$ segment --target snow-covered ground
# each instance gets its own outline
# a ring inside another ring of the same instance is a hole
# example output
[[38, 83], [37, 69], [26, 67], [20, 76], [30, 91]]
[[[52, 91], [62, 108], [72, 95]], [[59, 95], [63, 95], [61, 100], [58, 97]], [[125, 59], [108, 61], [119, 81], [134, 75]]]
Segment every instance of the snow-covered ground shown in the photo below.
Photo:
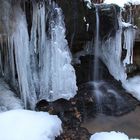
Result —
[[6, 112], [0, 113], [0, 140], [55, 140], [55, 136], [58, 136], [61, 132], [62, 130], [61, 125], [61, 121], [57, 116], [53, 115], [49, 115], [48, 113], [44, 112], [39, 112], [24, 110], [12, 110]]
[[140, 139], [135, 139], [137, 138], [132, 139], [128, 139], [130, 138], [125, 134], [120, 132], [110, 131], [112, 132], [105, 132], [95, 133], [95, 134], [91, 136], [90, 140], [140, 140]]
[[125, 6], [123, 5], [128, 3], [130, 3], [128, 2], [135, 4], [140, 4], [140, 0], [106, 0], [103, 2], [109, 4], [113, 3], [119, 5], [121, 7]]
[[14, 93], [10, 90], [9, 86], [2, 80], [4, 79], [0, 79], [0, 140], [55, 140], [55, 137], [59, 135], [60, 134], [62, 130], [61, 125], [61, 121], [58, 117], [54, 115], [50, 115], [46, 112], [38, 112], [26, 110], [24, 110], [20, 99], [16, 97]]

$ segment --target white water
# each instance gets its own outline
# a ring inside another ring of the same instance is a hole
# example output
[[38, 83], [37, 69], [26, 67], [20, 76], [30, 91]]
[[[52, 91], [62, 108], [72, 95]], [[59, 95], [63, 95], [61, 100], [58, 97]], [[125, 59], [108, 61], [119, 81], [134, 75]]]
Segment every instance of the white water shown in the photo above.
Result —
[[[2, 64], [0, 65], [1, 73], [6, 80], [10, 81], [13, 86], [17, 89], [17, 81], [19, 89], [21, 98], [23, 101], [26, 108], [28, 107], [34, 109], [35, 105], [37, 101], [42, 99], [46, 99], [50, 101], [55, 100], [61, 98], [69, 99], [75, 95], [77, 89], [76, 82], [76, 78], [74, 69], [71, 64], [71, 56], [68, 45], [67, 41], [65, 38], [65, 26], [63, 17], [61, 9], [57, 5], [53, 3], [49, 2], [49, 12], [45, 8], [46, 5], [44, 3], [40, 6], [34, 2], [33, 5], [33, 15], [30, 40], [29, 38], [29, 34], [27, 29], [27, 25], [25, 13], [22, 10], [18, 4], [13, 8], [13, 15], [14, 21], [11, 28], [9, 36], [6, 39], [7, 45], [5, 46], [3, 37], [1, 41], [0, 55], [2, 60], [4, 54], [4, 59]], [[46, 21], [50, 21], [49, 22], [48, 32], [46, 32]]]

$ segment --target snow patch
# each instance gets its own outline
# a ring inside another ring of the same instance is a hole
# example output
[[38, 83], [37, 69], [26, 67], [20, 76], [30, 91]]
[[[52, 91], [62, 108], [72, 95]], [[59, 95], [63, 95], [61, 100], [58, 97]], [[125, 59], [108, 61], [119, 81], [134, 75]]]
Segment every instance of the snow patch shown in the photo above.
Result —
[[49, 115], [48, 113], [42, 112], [37, 112], [25, 110], [11, 110], [13, 111], [8, 111], [0, 114], [0, 139], [3, 140], [55, 140], [55, 137], [59, 135], [61, 135], [60, 134], [62, 130], [61, 126], [61, 122], [59, 118], [58, 117], [53, 115]]
[[91, 136], [90, 140], [140, 140], [138, 139], [129, 139], [129, 138], [126, 134], [119, 132], [112, 131], [110, 132], [105, 132], [95, 133], [95, 134]]

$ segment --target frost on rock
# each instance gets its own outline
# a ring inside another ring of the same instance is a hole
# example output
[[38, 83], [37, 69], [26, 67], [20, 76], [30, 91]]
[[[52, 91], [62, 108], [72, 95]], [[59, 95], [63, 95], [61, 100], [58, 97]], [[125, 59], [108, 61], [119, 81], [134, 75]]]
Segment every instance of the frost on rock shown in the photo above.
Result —
[[95, 134], [91, 136], [90, 140], [140, 140], [135, 138], [136, 139], [129, 139], [129, 138], [126, 134], [119, 132], [112, 131], [110, 132], [103, 132], [95, 133]]
[[61, 125], [61, 121], [57, 116], [51, 115], [50, 115], [46, 112], [38, 112], [23, 110], [13, 110], [2, 113], [0, 113], [0, 129], [1, 133], [0, 136], [1, 140], [55, 140], [55, 136], [56, 138], [62, 131]]

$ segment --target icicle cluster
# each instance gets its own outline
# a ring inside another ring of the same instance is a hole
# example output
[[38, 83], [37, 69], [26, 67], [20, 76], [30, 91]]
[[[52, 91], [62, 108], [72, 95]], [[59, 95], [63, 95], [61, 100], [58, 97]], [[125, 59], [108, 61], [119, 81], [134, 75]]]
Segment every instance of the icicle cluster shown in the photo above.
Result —
[[[134, 30], [131, 24], [131, 27], [129, 23], [128, 24], [121, 21], [121, 12], [120, 15], [119, 14], [118, 19], [120, 27], [118, 31], [117, 31], [115, 36], [110, 38], [104, 42], [102, 42], [100, 56], [101, 58], [108, 68], [108, 69], [112, 75], [113, 75], [115, 79], [120, 80], [123, 82], [126, 80], [127, 76], [126, 71], [125, 73], [125, 68], [126, 64], [132, 64], [133, 62], [133, 44], [135, 37], [135, 28]], [[123, 47], [127, 52], [125, 57], [123, 61], [123, 63], [121, 59], [122, 53], [122, 44], [124, 44]], [[129, 26], [126, 27], [126, 25], [129, 25]]]
[[[74, 69], [71, 64], [71, 56], [68, 45], [67, 41], [65, 38], [65, 26], [63, 17], [61, 9], [55, 4], [48, 1], [49, 7], [47, 10], [45, 3], [38, 5], [35, 1], [33, 4], [33, 14], [31, 32], [30, 38], [28, 32], [26, 18], [25, 14], [22, 10], [18, 4], [14, 9], [14, 22], [12, 27], [13, 31], [7, 37], [5, 43], [2, 36], [1, 38], [0, 55], [0, 74], [7, 80], [9, 80], [14, 87], [18, 84], [20, 95], [27, 109], [28, 105], [32, 109], [34, 109], [35, 105], [38, 100], [45, 99], [52, 101], [61, 98], [69, 99], [75, 95], [77, 89], [76, 82], [76, 78]], [[48, 27], [45, 26], [48, 25]]]

